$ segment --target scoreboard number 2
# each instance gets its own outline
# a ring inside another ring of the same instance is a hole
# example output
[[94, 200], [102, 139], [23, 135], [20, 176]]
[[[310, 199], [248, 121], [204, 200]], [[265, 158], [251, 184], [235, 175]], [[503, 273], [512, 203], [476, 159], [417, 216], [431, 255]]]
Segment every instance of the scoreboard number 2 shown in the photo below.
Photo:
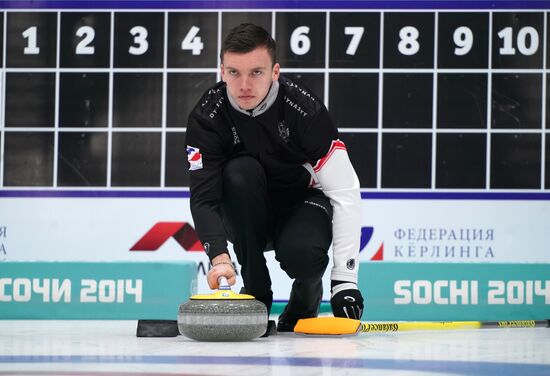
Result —
[[92, 27], [88, 26], [82, 26], [76, 31], [76, 35], [83, 39], [77, 44], [76, 49], [76, 55], [93, 55], [95, 51], [95, 47], [90, 45], [95, 37], [95, 31]]

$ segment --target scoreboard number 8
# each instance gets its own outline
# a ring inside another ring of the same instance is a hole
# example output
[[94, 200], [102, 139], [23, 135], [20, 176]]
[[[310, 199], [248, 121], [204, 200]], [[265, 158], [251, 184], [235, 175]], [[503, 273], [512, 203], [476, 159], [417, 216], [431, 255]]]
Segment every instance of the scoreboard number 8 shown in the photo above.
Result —
[[412, 26], [405, 26], [400, 30], [399, 35], [401, 39], [398, 45], [398, 50], [404, 55], [410, 56], [415, 54], [420, 50], [420, 46], [417, 40], [419, 36], [419, 32], [418, 29]]

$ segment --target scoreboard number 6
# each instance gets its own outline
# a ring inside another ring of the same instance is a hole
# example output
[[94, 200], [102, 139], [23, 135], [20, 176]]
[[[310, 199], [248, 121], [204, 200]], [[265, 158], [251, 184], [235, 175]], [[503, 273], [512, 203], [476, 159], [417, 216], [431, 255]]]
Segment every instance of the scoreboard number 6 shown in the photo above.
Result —
[[201, 40], [201, 37], [197, 35], [200, 31], [200, 27], [192, 26], [187, 34], [183, 40], [181, 44], [181, 50], [191, 50], [193, 55], [200, 55], [204, 45]]
[[308, 53], [311, 47], [311, 41], [307, 35], [311, 29], [307, 26], [300, 26], [295, 29], [291, 35], [290, 42], [291, 51], [297, 55], [304, 55]]

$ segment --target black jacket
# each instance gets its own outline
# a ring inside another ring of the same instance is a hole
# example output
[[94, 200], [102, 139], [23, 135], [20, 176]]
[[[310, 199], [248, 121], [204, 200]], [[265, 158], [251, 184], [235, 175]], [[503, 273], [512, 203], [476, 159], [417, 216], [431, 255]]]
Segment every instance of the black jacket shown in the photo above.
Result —
[[[273, 191], [299, 190], [319, 185], [313, 168], [320, 160], [327, 159], [332, 144], [338, 137], [338, 132], [324, 104], [310, 91], [281, 76], [278, 83], [278, 94], [268, 103], [263, 102], [252, 112], [235, 109], [229, 100], [225, 82], [219, 82], [205, 93], [189, 116], [186, 143], [190, 168], [191, 211], [198, 235], [210, 259], [226, 251], [227, 241], [219, 210], [222, 194], [222, 169], [226, 161], [239, 155], [250, 155], [257, 159], [264, 168], [269, 189]], [[352, 174], [356, 177], [350, 164]]]

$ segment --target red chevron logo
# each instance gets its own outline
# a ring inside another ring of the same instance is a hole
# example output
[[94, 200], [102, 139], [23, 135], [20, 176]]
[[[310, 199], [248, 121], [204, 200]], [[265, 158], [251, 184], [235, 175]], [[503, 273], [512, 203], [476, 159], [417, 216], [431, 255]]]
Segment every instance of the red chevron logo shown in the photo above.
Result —
[[188, 222], [158, 222], [129, 250], [132, 251], [157, 251], [168, 239], [173, 238], [177, 241], [179, 245], [187, 251], [203, 251], [203, 247], [194, 228]]

